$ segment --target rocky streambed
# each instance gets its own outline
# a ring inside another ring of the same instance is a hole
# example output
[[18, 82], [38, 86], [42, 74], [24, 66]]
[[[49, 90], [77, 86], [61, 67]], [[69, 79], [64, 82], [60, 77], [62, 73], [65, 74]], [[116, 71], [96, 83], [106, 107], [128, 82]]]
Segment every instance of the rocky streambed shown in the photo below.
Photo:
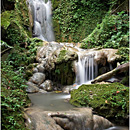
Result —
[[[79, 108], [75, 109], [73, 106], [68, 103], [68, 99], [64, 96], [68, 96], [70, 95], [61, 93], [70, 93], [76, 86], [80, 86], [82, 82], [80, 82], [82, 78], [81, 78], [79, 74], [79, 70], [77, 66], [79, 58], [83, 60], [87, 59], [92, 56], [90, 63], [83, 62], [85, 67], [84, 71], [86, 74], [86, 70], [89, 70], [89, 74], [86, 75], [86, 77], [91, 73], [95, 72], [95, 67], [98, 67], [96, 74], [91, 74], [91, 77], [96, 78], [95, 76], [103, 74], [108, 72], [115, 68], [117, 63], [120, 59], [120, 56], [116, 54], [118, 50], [114, 49], [94, 49], [86, 50], [78, 48], [75, 44], [65, 43], [47, 42], [43, 42], [43, 46], [38, 47], [36, 60], [38, 61], [32, 65], [35, 67], [28, 68], [32, 76], [29, 79], [27, 83], [28, 87], [26, 91], [28, 92], [33, 105], [27, 110], [25, 116], [27, 120], [26, 124], [30, 129], [41, 130], [72, 130], [103, 130], [112, 127], [111, 129], [114, 129], [114, 124], [109, 121], [103, 117], [94, 114], [92, 108], [85, 107], [88, 105], [83, 108]], [[91, 91], [88, 95], [84, 95], [86, 96], [90, 96], [92, 99], [95, 94]], [[123, 79], [118, 79], [114, 78], [113, 82], [122, 80]], [[126, 89], [122, 89], [123, 93], [128, 91]], [[81, 96], [86, 92], [81, 92]], [[107, 104], [108, 100], [105, 100], [106, 105]], [[81, 100], [85, 97], [82, 98], [79, 96]], [[110, 78], [114, 75], [112, 75], [108, 78]], [[110, 84], [109, 80], [107, 84]], [[76, 104], [76, 99], [74, 101]], [[121, 129], [121, 127], [117, 127]], [[126, 128], [122, 128], [125, 130]], [[126, 71], [127, 69], [123, 70]], [[84, 100], [86, 104], [86, 101]], [[82, 80], [85, 81], [87, 80]]]

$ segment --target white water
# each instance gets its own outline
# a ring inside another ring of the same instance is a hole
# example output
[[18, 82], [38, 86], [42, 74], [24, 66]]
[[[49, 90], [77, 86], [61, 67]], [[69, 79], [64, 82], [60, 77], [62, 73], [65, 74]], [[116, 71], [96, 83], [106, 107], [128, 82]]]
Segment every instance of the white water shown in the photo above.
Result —
[[93, 54], [83, 55], [82, 56], [80, 52], [78, 55], [78, 61], [76, 66], [77, 68], [76, 78], [76, 82], [78, 85], [78, 86], [82, 84], [91, 84], [91, 81], [98, 75], [97, 72], [97, 65], [95, 61], [94, 62], [94, 58]]
[[52, 13], [51, 9], [52, 7], [51, 2], [52, 1], [48, 0], [46, 3], [45, 0], [28, 0], [29, 5], [29, 9], [31, 10], [33, 18], [33, 25], [34, 23], [33, 32], [33, 36], [43, 40], [46, 41], [55, 41], [54, 32], [53, 33], [52, 17]]
[[98, 66], [95, 60], [94, 59], [97, 55], [96, 51], [94, 54], [93, 52], [95, 51], [87, 51], [86, 49], [82, 49], [76, 46], [72, 43], [60, 43], [61, 45], [74, 48], [77, 50], [78, 57], [78, 61], [79, 62], [75, 63], [76, 73], [76, 82], [72, 85], [74, 86], [73, 89], [76, 89], [83, 84], [91, 84], [91, 81], [98, 76]]

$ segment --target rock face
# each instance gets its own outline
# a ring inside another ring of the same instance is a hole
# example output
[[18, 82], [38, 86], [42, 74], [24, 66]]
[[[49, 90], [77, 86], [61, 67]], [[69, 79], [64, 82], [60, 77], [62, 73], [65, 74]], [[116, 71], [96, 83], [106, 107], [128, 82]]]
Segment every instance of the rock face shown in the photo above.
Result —
[[[75, 73], [73, 67], [73, 61], [77, 59], [78, 57], [77, 53], [73, 50], [74, 51], [70, 51], [68, 48], [70, 47], [65, 47], [64, 45], [54, 42], [44, 42], [44, 45], [37, 50], [37, 55], [36, 60], [37, 60], [39, 64], [35, 67], [37, 68], [33, 68], [33, 75], [29, 80], [30, 82], [35, 83], [38, 87], [43, 89], [46, 91], [50, 91], [54, 90], [54, 89], [51, 82], [50, 80], [53, 80], [51, 81], [56, 82], [60, 84], [73, 84], [75, 79]], [[44, 82], [45, 79], [51, 79], [49, 80], [47, 80]], [[57, 90], [56, 88], [55, 90]]]
[[94, 115], [92, 114], [92, 110], [89, 108], [78, 108], [78, 109], [67, 111], [54, 112], [50, 111], [43, 111], [35, 109], [31, 109], [26, 112], [28, 116], [28, 118], [26, 122], [27, 126], [31, 128], [29, 129], [31, 130], [35, 128], [37, 130], [46, 130], [44, 129], [51, 130], [86, 130], [103, 130], [113, 126], [113, 124], [106, 119], [100, 116]]
[[72, 130], [85, 130], [89, 129], [92, 130], [93, 128], [93, 118], [91, 109], [87, 108], [81, 108], [83, 109], [78, 109], [78, 111], [71, 111], [63, 112], [55, 113], [51, 113], [51, 117], [55, 120], [57, 124], [61, 126], [63, 129]]
[[93, 130], [99, 130], [97, 129], [102, 130], [108, 128], [114, 125], [109, 121], [106, 119], [102, 117], [97, 115], [93, 115], [93, 117], [94, 125]]
[[29, 129], [30, 130], [63, 130], [60, 126], [55, 123], [55, 120], [51, 119], [53, 118], [48, 117], [48, 115], [44, 112], [38, 109], [37, 110], [32, 109], [30, 110], [29, 110], [26, 112], [28, 116], [28, 118], [26, 120], [26, 125]]
[[[56, 84], [60, 84], [60, 86], [65, 85], [71, 85], [75, 82], [76, 74], [77, 70], [75, 65], [78, 58], [79, 52], [81, 57], [81, 58], [87, 56], [92, 56], [99, 67], [100, 73], [104, 73], [109, 71], [109, 69], [108, 64], [110, 63], [111, 64], [117, 60], [119, 58], [121, 58], [115, 53], [119, 50], [113, 49], [103, 49], [99, 50], [93, 49], [86, 50], [84, 49], [80, 49], [73, 44], [69, 43], [65, 43], [47, 42], [45, 41], [43, 45], [43, 46], [38, 48], [37, 53], [36, 60], [38, 61], [38, 65], [34, 68], [33, 69], [33, 75], [30, 79], [29, 81], [35, 84], [46, 91], [50, 91], [54, 90], [54, 88], [49, 84], [48, 83], [48, 87], [44, 87], [47, 86], [47, 82], [43, 83], [44, 81], [49, 79], [50, 80], [54, 83]], [[61, 87], [55, 86], [55, 91], [56, 90], [60, 90], [63, 88]], [[105, 68], [107, 65], [108, 69]]]

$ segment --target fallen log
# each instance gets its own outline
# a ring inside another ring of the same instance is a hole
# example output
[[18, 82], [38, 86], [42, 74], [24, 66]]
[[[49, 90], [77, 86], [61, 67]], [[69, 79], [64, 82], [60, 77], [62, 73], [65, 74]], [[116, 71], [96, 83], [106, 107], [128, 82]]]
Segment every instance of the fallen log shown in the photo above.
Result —
[[114, 69], [106, 73], [99, 76], [92, 81], [91, 82], [91, 83], [95, 83], [103, 81], [109, 79], [113, 76], [120, 73], [127, 71], [128, 71], [129, 67], [129, 62], [127, 63], [120, 65]]

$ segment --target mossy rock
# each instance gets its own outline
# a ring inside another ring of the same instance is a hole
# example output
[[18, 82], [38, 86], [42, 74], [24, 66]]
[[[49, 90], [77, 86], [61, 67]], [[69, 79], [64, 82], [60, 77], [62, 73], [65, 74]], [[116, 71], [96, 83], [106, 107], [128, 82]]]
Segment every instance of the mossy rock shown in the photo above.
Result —
[[129, 85], [129, 76], [124, 77], [121, 81], [121, 83], [125, 85]]
[[71, 61], [77, 59], [78, 57], [77, 53], [66, 50], [61, 50], [60, 53], [57, 58], [56, 64], [58, 64], [64, 62]]
[[73, 90], [71, 93], [71, 96], [70, 103], [76, 106], [81, 106], [92, 107], [94, 111], [96, 111], [98, 114], [99, 115], [103, 116], [108, 119], [113, 121], [113, 119], [115, 123], [120, 122], [120, 124], [124, 124], [126, 123], [125, 120], [127, 116], [129, 113], [129, 88], [119, 83], [114, 83], [110, 84], [98, 84], [84, 85], [80, 86], [77, 90]]
[[1, 16], [1, 26], [5, 29], [7, 29], [10, 24], [11, 20], [13, 16], [14, 11], [6, 11], [2, 13]]
[[58, 64], [56, 65], [54, 70], [52, 71], [51, 72], [52, 81], [59, 83], [63, 85], [70, 85], [74, 83], [75, 79], [75, 72], [73, 72], [72, 67], [72, 61], [69, 61], [64, 63]]

